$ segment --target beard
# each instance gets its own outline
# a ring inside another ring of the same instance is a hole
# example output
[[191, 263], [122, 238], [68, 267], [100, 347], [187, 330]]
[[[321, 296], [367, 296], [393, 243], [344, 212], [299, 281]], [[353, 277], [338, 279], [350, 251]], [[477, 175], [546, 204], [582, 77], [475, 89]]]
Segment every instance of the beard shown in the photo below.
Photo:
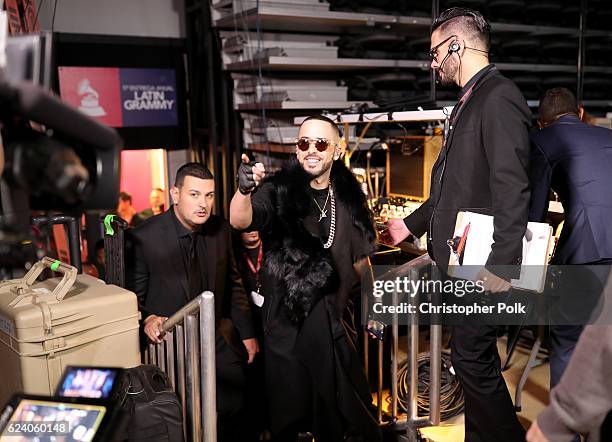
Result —
[[306, 157], [301, 163], [302, 166], [307, 173], [314, 179], [315, 179], [326, 173], [329, 169], [330, 170], [333, 164], [333, 157], [326, 161], [321, 159], [321, 167], [317, 170], [313, 170], [307, 167], [306, 163], [308, 163]]
[[436, 71], [436, 78], [438, 83], [442, 86], [446, 87], [451, 86], [456, 84], [455, 79], [457, 75], [459, 68], [459, 63], [456, 59], [452, 57], [448, 57], [441, 65]]

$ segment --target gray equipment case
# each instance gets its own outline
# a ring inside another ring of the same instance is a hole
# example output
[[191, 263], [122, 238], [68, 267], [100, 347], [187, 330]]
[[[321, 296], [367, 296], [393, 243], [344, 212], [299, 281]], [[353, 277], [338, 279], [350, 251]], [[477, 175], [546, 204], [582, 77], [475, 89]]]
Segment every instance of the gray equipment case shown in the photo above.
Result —
[[[0, 404], [6, 403], [14, 393], [52, 395], [67, 365], [78, 365], [132, 367], [140, 365], [139, 338], [139, 313], [136, 295], [131, 292], [88, 275], [78, 275], [74, 267], [46, 257], [39, 262], [21, 279], [0, 282], [0, 371], [2, 378], [0, 385]], [[63, 274], [62, 278], [51, 278], [41, 282], [35, 281], [46, 267]]]

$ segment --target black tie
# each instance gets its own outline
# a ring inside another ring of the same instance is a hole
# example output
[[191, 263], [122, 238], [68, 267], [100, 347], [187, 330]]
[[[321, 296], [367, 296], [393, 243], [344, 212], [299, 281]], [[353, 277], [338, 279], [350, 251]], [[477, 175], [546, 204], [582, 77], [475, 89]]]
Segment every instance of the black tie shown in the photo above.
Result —
[[190, 236], [189, 267], [189, 297], [192, 299], [199, 295], [202, 291], [202, 278], [200, 265], [198, 257], [197, 247], [198, 233], [194, 231]]

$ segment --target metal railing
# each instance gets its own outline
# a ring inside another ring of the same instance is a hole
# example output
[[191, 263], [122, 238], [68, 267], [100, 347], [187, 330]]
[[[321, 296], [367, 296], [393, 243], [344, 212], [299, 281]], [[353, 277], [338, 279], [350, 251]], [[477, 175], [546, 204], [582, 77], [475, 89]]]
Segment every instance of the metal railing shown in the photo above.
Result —
[[215, 318], [214, 295], [208, 291], [201, 294], [164, 322], [163, 327], [165, 334], [161, 344], [149, 344], [145, 354], [145, 361], [158, 367], [168, 375], [182, 405], [184, 431], [187, 440], [194, 442], [216, 442], [217, 438], [215, 353]]
[[[399, 329], [398, 313], [394, 313], [389, 327], [391, 343], [391, 362], [390, 366], [391, 392], [390, 423], [396, 431], [403, 434], [400, 440], [417, 441], [417, 430], [422, 427], [439, 425], [440, 421], [441, 354], [442, 350], [442, 326], [438, 318], [432, 317], [430, 328], [430, 363], [429, 414], [425, 416], [418, 416], [418, 366], [419, 344], [419, 324], [418, 313], [411, 314], [408, 328], [407, 353], [408, 357], [407, 366], [408, 384], [408, 407], [406, 419], [400, 422], [398, 411], [398, 399]], [[432, 262], [428, 255], [424, 255], [401, 266], [386, 274], [385, 278], [392, 279], [397, 276], [407, 277], [411, 279], [418, 280], [421, 270], [431, 267]], [[378, 339], [377, 390], [377, 411], [379, 424], [383, 425], [383, 403], [382, 399], [383, 381], [383, 342]], [[366, 372], [369, 371], [369, 362], [367, 357], [369, 352], [369, 335], [365, 331], [364, 345]], [[408, 298], [413, 305], [418, 305], [418, 296]], [[398, 294], [396, 291], [393, 295], [393, 305], [398, 305]]]
[[[210, 292], [203, 292], [162, 324], [165, 335], [161, 344], [150, 344], [145, 354], [146, 362], [160, 367], [169, 377], [182, 405], [184, 430], [189, 441], [216, 442], [217, 435], [216, 420], [215, 339], [214, 295]], [[442, 325], [433, 319], [430, 328], [430, 407], [428, 416], [418, 416], [418, 377], [419, 331], [418, 314], [412, 315], [408, 327], [408, 376], [409, 382], [407, 418], [399, 422], [398, 407], [398, 390], [397, 386], [399, 358], [398, 344], [399, 322], [396, 313], [390, 326], [391, 348], [391, 421], [397, 431], [403, 432], [408, 441], [417, 441], [417, 428], [439, 425], [440, 420], [441, 350]], [[429, 256], [425, 255], [397, 268], [392, 273], [418, 279], [420, 270], [431, 264]], [[382, 415], [383, 343], [378, 341], [378, 422], [383, 423]], [[368, 367], [368, 337], [364, 343], [366, 371]], [[411, 300], [416, 303], [418, 296]]]

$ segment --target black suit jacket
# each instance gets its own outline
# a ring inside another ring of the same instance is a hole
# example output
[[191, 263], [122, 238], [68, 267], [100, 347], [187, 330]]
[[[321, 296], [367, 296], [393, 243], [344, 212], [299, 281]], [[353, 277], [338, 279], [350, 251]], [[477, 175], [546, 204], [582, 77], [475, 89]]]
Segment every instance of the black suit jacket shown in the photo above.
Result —
[[487, 262], [489, 270], [507, 279], [518, 276], [520, 268], [513, 268], [510, 272], [502, 273], [501, 269], [490, 267], [499, 265], [508, 266], [520, 264], [522, 255], [522, 242], [528, 218], [529, 200], [528, 164], [529, 154], [529, 129], [531, 125], [531, 115], [525, 99], [514, 83], [501, 75], [494, 67], [478, 81], [456, 116], [446, 144], [432, 170], [430, 197], [421, 207], [403, 221], [414, 235], [420, 236], [428, 231], [428, 252], [443, 270], [447, 270], [450, 251], [447, 241], [453, 235], [457, 212], [466, 210], [494, 216], [494, 243]]
[[563, 116], [558, 121], [542, 130], [532, 132], [532, 152], [530, 174], [532, 188], [531, 199], [530, 219], [534, 221], [543, 221], [547, 212], [550, 187], [558, 193], [564, 208], [565, 221], [553, 260], [555, 264], [584, 264], [612, 258], [612, 196], [612, 130], [582, 123], [577, 116]]
[[[149, 219], [138, 227], [130, 231], [130, 239], [131, 247], [128, 260], [127, 285], [138, 297], [140, 309], [144, 318], [151, 314], [169, 317], [191, 300], [188, 294], [188, 277], [182, 258], [171, 207], [168, 211]], [[202, 274], [207, 276], [202, 280], [208, 285], [203, 289], [212, 291], [215, 296], [215, 317], [217, 330], [236, 351], [245, 352], [239, 340], [255, 337], [249, 304], [233, 257], [229, 224], [222, 218], [212, 215], [202, 228], [207, 255], [200, 261]]]

